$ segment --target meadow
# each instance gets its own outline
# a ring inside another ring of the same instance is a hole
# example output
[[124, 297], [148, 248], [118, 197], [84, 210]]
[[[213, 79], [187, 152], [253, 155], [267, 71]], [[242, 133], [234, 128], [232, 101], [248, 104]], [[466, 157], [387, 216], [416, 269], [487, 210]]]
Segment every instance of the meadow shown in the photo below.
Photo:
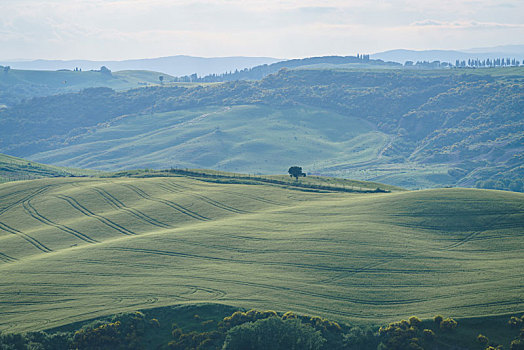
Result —
[[291, 163], [299, 163], [314, 172], [327, 167], [346, 166], [374, 161], [377, 155], [391, 138], [387, 135], [378, 131], [368, 122], [358, 117], [350, 117], [317, 108], [293, 107], [283, 108], [243, 105], [243, 106], [194, 108], [169, 112], [126, 116], [105, 124], [94, 127], [82, 135], [77, 136], [71, 144], [63, 148], [38, 153], [30, 157], [36, 161], [59, 165], [103, 170], [145, 168], [161, 168], [168, 164], [172, 166], [195, 168], [199, 167], [247, 173], [283, 173]]
[[42, 164], [15, 157], [9, 156], [4, 154], [0, 154], [0, 183], [12, 181], [27, 180], [42, 178], [76, 176], [84, 176], [102, 174], [102, 172], [98, 171], [61, 167]]
[[[414, 315], [427, 319], [438, 313], [456, 318], [506, 315], [524, 311], [522, 302], [524, 195], [510, 192], [456, 188], [405, 192], [391, 187], [388, 193], [369, 193], [317, 190], [293, 186], [293, 180], [286, 186], [259, 181], [240, 183], [217, 183], [202, 177], [177, 174], [166, 176], [146, 177], [60, 178], [13, 182], [0, 185], [0, 315], [0, 331], [17, 332], [41, 330], [121, 312], [180, 304], [217, 303], [239, 307], [291, 311], [359, 324], [381, 324]], [[360, 188], [376, 188], [362, 182]]]

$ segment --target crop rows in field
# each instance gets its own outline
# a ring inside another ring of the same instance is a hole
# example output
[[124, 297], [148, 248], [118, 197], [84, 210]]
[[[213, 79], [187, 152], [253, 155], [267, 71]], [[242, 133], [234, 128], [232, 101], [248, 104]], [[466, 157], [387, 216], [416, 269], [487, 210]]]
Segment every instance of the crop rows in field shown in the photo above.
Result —
[[522, 194], [456, 189], [384, 194], [314, 193], [263, 184], [217, 184], [184, 177], [41, 180], [0, 186], [0, 274], [0, 313], [6, 315], [0, 322], [0, 329], [23, 330], [48, 327], [117, 312], [181, 303], [216, 302], [242, 306], [296, 311], [347, 320], [376, 321], [392, 320], [415, 314], [428, 317], [438, 312], [455, 316], [474, 316], [522, 311], [522, 263], [524, 204]]

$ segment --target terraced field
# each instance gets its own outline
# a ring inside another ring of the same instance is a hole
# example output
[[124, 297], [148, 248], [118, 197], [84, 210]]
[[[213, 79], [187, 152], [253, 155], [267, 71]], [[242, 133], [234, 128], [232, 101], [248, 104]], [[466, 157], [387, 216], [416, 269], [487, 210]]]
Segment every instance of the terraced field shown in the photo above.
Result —
[[313, 192], [309, 190], [273, 184], [231, 184], [207, 182], [183, 176], [145, 178], [60, 178], [0, 184], [0, 330], [14, 332], [44, 329], [113, 313], [183, 303], [209, 302], [326, 316], [338, 320], [381, 323], [412, 315], [429, 317], [437, 313], [459, 317], [515, 313], [524, 311], [523, 291], [524, 271], [524, 195], [510, 192], [456, 189], [382, 193]]

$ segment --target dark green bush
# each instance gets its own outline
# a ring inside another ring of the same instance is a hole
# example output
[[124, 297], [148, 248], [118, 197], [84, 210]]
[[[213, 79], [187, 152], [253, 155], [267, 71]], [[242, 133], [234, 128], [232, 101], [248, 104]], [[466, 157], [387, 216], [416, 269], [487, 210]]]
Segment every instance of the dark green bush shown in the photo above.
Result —
[[205, 332], [200, 332], [192, 331], [188, 333], [183, 333], [182, 329], [176, 328], [172, 332], [174, 340], [169, 343], [168, 348], [173, 350], [177, 350], [196, 349], [200, 350], [209, 349], [217, 349], [222, 345], [223, 341], [223, 334], [217, 331]]
[[417, 337], [417, 329], [411, 326], [409, 322], [405, 320], [400, 320], [402, 321], [393, 323], [379, 329], [379, 335], [382, 340], [381, 345], [381, 349], [395, 350], [412, 349], [416, 349], [419, 344], [419, 339], [415, 337]]
[[227, 332], [226, 339], [223, 346], [223, 350], [263, 350], [267, 349], [280, 350], [319, 350], [326, 341], [321, 335], [319, 331], [315, 331], [311, 326], [303, 324], [299, 319], [288, 319], [284, 320], [276, 317], [272, 317], [247, 323], [234, 327]]
[[81, 350], [84, 349], [110, 350], [121, 349], [142, 349], [143, 336], [147, 327], [151, 327], [150, 321], [146, 320], [145, 315], [139, 312], [128, 314], [123, 314], [117, 315], [108, 323], [89, 325], [75, 332], [72, 345], [73, 349]]
[[440, 324], [440, 329], [444, 331], [451, 331], [455, 329], [458, 325], [458, 324], [454, 319], [450, 318], [447, 318], [443, 320], [442, 321]]
[[489, 339], [485, 336], [481, 334], [480, 333], [477, 337], [477, 342], [482, 345], [485, 346], [487, 346], [489, 343]]
[[522, 339], [516, 339], [512, 341], [510, 345], [510, 350], [524, 350], [524, 340]]
[[443, 316], [439, 315], [435, 315], [433, 319], [436, 324], [440, 326], [441, 322], [443, 321]]
[[422, 323], [421, 319], [415, 316], [411, 316], [409, 319], [409, 324], [414, 327], [418, 327]]
[[523, 324], [524, 320], [524, 315], [521, 317], [511, 316], [508, 322], [508, 324], [512, 327], [518, 328], [519, 327]]
[[434, 340], [436, 336], [433, 330], [429, 329], [424, 329], [423, 331], [423, 335], [425, 340], [430, 342]]

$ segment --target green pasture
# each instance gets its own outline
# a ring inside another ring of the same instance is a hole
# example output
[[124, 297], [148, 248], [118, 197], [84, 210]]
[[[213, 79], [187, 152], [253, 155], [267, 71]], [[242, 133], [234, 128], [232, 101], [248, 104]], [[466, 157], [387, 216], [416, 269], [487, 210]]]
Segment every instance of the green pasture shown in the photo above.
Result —
[[463, 189], [452, 189], [383, 193], [312, 192], [302, 188], [265, 183], [215, 183], [193, 176], [172, 175], [168, 177], [60, 178], [13, 182], [0, 185], [0, 330], [9, 332], [30, 331], [55, 327], [120, 312], [179, 304], [217, 303], [242, 307], [295, 312], [351, 322], [379, 324], [415, 315], [426, 319], [438, 313], [458, 318], [516, 313], [524, 311], [522, 299], [524, 195], [510, 192]]
[[57, 165], [108, 170], [140, 168], [165, 168], [169, 166], [187, 168], [209, 168], [228, 171], [249, 173], [284, 173], [292, 164], [299, 164], [307, 171], [326, 168], [325, 159], [332, 159], [329, 164], [351, 164], [374, 160], [390, 138], [386, 135], [375, 130], [372, 125], [357, 116], [345, 116], [318, 108], [302, 107], [277, 108], [265, 106], [248, 105], [244, 106], [194, 108], [162, 113], [129, 116], [96, 128], [76, 138], [74, 144], [54, 150], [34, 154], [30, 158], [38, 161]]
[[42, 164], [11, 156], [0, 154], [0, 183], [4, 182], [36, 179], [41, 178], [75, 176], [99, 175], [103, 172], [98, 171], [61, 167]]
[[164, 76], [164, 81], [172, 80], [172, 77], [163, 73], [141, 70], [112, 72], [112, 74], [104, 74], [98, 71], [84, 71], [78, 72], [66, 70], [62, 71], [24, 70], [11, 69], [8, 73], [0, 74], [0, 89], [32, 89], [37, 88], [41, 89], [46, 88], [48, 93], [43, 90], [36, 95], [43, 95], [78, 91], [86, 88], [97, 87], [108, 87], [117, 90], [126, 90], [134, 88], [138, 88], [147, 85], [160, 85], [159, 76]]

